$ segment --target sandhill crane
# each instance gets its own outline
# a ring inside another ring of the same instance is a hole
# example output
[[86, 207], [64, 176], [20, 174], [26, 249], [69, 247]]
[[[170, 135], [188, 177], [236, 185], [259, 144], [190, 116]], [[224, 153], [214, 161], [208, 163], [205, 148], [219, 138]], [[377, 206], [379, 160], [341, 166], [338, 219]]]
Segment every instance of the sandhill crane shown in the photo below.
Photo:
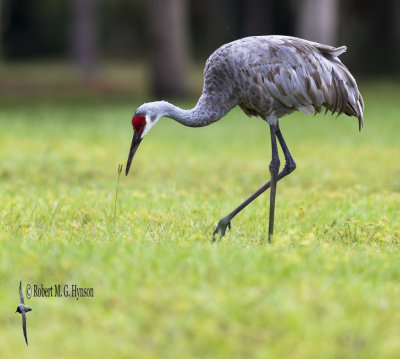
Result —
[[[212, 242], [216, 235], [224, 236], [227, 228], [231, 228], [231, 220], [245, 207], [270, 187], [270, 199], [268, 241], [270, 244], [273, 234], [275, 202], [277, 182], [295, 169], [296, 165], [279, 128], [279, 118], [298, 110], [309, 114], [321, 112], [322, 107], [334, 113], [357, 117], [360, 131], [363, 124], [364, 103], [354, 78], [338, 57], [347, 50], [345, 46], [337, 48], [293, 37], [283, 36], [255, 36], [241, 39], [225, 44], [215, 51], [207, 60], [204, 71], [204, 84], [203, 91], [195, 107], [189, 110], [184, 110], [165, 101], [158, 101], [144, 104], [137, 109], [132, 119], [134, 132], [126, 167], [126, 175], [128, 175], [132, 159], [141, 141], [157, 121], [163, 116], [171, 118], [185, 126], [196, 127], [206, 126], [219, 120], [237, 105], [249, 116], [259, 116], [270, 125], [270, 132], [272, 151], [272, 159], [269, 166], [271, 179], [230, 213], [220, 220], [212, 236]], [[279, 172], [280, 163], [276, 138], [282, 148], [286, 163], [283, 169]]]

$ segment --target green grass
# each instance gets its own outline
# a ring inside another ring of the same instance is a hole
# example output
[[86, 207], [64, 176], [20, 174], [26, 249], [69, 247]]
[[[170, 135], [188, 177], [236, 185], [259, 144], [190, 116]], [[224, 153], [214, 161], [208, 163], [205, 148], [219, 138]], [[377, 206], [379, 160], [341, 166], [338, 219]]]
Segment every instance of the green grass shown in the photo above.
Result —
[[[131, 138], [130, 116], [141, 101], [93, 100], [3, 102], [0, 108], [0, 259], [0, 357], [85, 358], [241, 358], [246, 357], [267, 358], [396, 358], [400, 356], [400, 214], [399, 85], [388, 83], [366, 83], [362, 88], [366, 104], [364, 130], [358, 134], [357, 120], [344, 117], [293, 115], [281, 120], [281, 128], [298, 166], [295, 172], [278, 184], [276, 219], [274, 243], [266, 247], [268, 196], [264, 194], [232, 221], [232, 229], [221, 242], [211, 245], [209, 240], [218, 220], [269, 179], [270, 146], [268, 125], [257, 118], [248, 119], [237, 109], [213, 126], [196, 129], [186, 128], [163, 118], [141, 144], [128, 177], [121, 176], [115, 228], [113, 224], [115, 191], [118, 164], [126, 162]], [[28, 315], [29, 348], [24, 345], [20, 316], [13, 313], [18, 304], [18, 286], [20, 278], [26, 284], [72, 284], [94, 288], [94, 298], [31, 298], [25, 302], [34, 309]]]

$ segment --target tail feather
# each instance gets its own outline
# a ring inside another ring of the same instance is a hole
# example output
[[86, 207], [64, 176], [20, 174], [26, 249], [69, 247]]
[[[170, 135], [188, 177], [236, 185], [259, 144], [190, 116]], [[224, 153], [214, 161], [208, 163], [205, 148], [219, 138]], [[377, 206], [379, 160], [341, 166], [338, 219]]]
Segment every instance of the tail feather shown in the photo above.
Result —
[[347, 51], [347, 47], [346, 46], [334, 47], [328, 45], [316, 43], [314, 45], [322, 54], [326, 56], [337, 57]]

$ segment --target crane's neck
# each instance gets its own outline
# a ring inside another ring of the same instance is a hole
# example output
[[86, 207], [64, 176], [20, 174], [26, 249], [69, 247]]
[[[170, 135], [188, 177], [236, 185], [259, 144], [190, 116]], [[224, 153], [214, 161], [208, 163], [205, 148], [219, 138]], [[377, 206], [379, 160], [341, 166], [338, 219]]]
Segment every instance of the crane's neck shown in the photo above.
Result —
[[222, 117], [238, 103], [233, 98], [229, 101], [223, 101], [219, 102], [214, 99], [211, 99], [207, 96], [203, 94], [196, 105], [193, 109], [185, 110], [167, 102], [164, 102], [162, 116], [169, 117], [186, 126], [195, 127], [199, 127], [206, 126], [217, 121]]

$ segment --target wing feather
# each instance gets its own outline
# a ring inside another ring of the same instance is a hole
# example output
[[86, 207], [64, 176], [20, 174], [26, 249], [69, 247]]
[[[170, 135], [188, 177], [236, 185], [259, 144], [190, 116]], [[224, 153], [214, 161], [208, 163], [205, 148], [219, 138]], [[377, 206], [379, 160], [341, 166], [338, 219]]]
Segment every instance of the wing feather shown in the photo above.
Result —
[[245, 67], [250, 78], [255, 78], [259, 72], [264, 80], [257, 86], [264, 92], [264, 96], [268, 96], [290, 109], [298, 109], [306, 113], [319, 112], [323, 106], [330, 112], [358, 117], [360, 129], [363, 121], [363, 101], [353, 77], [337, 57], [347, 50], [345, 46], [337, 48], [300, 39], [283, 36], [279, 37], [250, 37], [248, 46], [252, 49], [247, 57]]
[[23, 331], [26, 343], [28, 345], [27, 333], [26, 328], [26, 315], [24, 311], [21, 312], [22, 317], [22, 321]]
[[22, 284], [20, 280], [19, 289], [20, 303], [22, 304], [26, 304], [24, 302], [24, 297], [22, 291]]

